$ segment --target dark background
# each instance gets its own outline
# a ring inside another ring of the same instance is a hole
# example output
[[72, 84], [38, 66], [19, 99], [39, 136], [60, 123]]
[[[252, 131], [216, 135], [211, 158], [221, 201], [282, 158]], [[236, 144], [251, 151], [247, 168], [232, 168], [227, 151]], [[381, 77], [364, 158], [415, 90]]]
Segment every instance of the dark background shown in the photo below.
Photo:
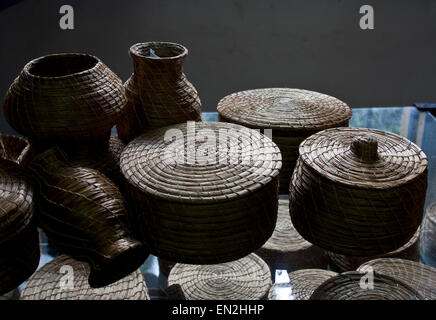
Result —
[[[415, 102], [436, 102], [436, 0], [376, 0], [279, 0], [275, 1], [243, 0], [65, 0], [37, 0], [9, 1], [1, 0], [0, 13], [0, 92], [2, 96], [27, 61], [42, 55], [61, 52], [85, 52], [98, 56], [125, 81], [133, 70], [128, 50], [133, 43], [157, 40], [177, 42], [189, 47], [189, 55], [185, 63], [185, 72], [200, 94], [204, 111], [214, 111], [220, 98], [232, 92], [250, 88], [269, 87], [294, 87], [314, 90], [335, 96], [347, 102], [352, 107], [410, 105]], [[359, 29], [359, 8], [367, 3], [375, 8], [375, 30], [366, 31]], [[75, 10], [75, 30], [60, 30], [59, 25], [59, 8], [64, 4], [72, 5]], [[11, 132], [2, 116], [0, 122], [0, 131]]]

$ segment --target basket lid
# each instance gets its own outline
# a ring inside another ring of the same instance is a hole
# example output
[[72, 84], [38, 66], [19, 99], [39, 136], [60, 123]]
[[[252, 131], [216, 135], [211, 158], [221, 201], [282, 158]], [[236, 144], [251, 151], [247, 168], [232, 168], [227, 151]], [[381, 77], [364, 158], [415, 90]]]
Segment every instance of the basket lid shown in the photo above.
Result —
[[[281, 167], [281, 155], [279, 149], [272, 140], [255, 130], [246, 128], [239, 125], [227, 123], [190, 122], [152, 130], [140, 136], [128, 144], [121, 155], [121, 168], [122, 172], [131, 185], [141, 191], [157, 198], [179, 202], [198, 203], [220, 202], [242, 197], [261, 189], [279, 174]], [[203, 155], [209, 155], [206, 159]]]
[[352, 112], [347, 104], [333, 97], [320, 93], [306, 90], [283, 88], [268, 88], [264, 89], [257, 89], [238, 92], [229, 95], [220, 100], [217, 108], [219, 114], [227, 120], [253, 128], [267, 128], [288, 131], [317, 131], [332, 127], [336, 127], [346, 122], [351, 118]]
[[405, 184], [420, 176], [427, 169], [428, 161], [426, 155], [419, 147], [407, 139], [398, 135], [380, 130], [357, 128], [333, 128], [322, 131], [311, 136], [302, 142], [299, 147], [300, 159], [322, 176], [337, 183], [341, 183], [351, 187], [356, 187], [372, 189], [387, 189]]

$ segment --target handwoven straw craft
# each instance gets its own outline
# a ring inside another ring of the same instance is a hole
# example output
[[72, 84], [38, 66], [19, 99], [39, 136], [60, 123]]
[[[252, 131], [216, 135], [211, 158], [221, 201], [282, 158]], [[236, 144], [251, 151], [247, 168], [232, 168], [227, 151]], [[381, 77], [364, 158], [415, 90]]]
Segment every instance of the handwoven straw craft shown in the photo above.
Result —
[[7, 92], [4, 104], [4, 114], [7, 121], [16, 131], [34, 140], [39, 144], [58, 145], [64, 148], [73, 142], [77, 142], [90, 144], [95, 143], [99, 144], [108, 137], [108, 134], [120, 116], [127, 101], [121, 80], [101, 61], [97, 58], [87, 54], [65, 53], [44, 56], [29, 62], [15, 80]]
[[363, 272], [370, 267], [377, 273], [393, 277], [407, 284], [419, 292], [425, 299], [432, 300], [436, 300], [436, 269], [420, 263], [408, 260], [388, 258], [380, 258], [367, 262], [360, 266], [357, 270]]
[[148, 290], [143, 277], [139, 269], [135, 271], [118, 281], [105, 287], [96, 289], [90, 287], [88, 283], [89, 271], [89, 266], [85, 263], [77, 261], [67, 256], [62, 255], [49, 262], [36, 272], [27, 282], [21, 294], [21, 300], [149, 300]]
[[426, 263], [436, 268], [436, 201], [427, 207], [426, 214], [424, 218], [420, 240], [420, 249], [422, 253], [423, 258], [426, 262]]
[[29, 141], [26, 139], [16, 136], [0, 134], [0, 158], [8, 160], [14, 162], [22, 166], [26, 166], [29, 160], [31, 148]]
[[168, 286], [170, 289], [176, 285], [185, 299], [190, 300], [258, 300], [263, 298], [267, 293], [271, 286], [271, 277], [269, 268], [261, 258], [254, 254], [249, 255], [236, 261], [213, 265], [198, 265], [176, 264], [172, 269], [168, 278]]
[[300, 156], [291, 181], [290, 192], [290, 212], [293, 224], [298, 231], [306, 240], [327, 250], [345, 255], [366, 256], [384, 254], [403, 246], [413, 237], [421, 222], [427, 184], [427, 158], [420, 148], [405, 138], [392, 133], [371, 129], [347, 128], [332, 128], [315, 134], [305, 140], [300, 146]]
[[289, 283], [284, 283], [274, 284], [269, 292], [268, 297], [269, 300], [308, 300], [311, 296], [316, 288], [324, 282], [332, 277], [337, 275], [337, 273], [331, 271], [319, 269], [304, 269], [296, 271], [289, 274]]
[[282, 88], [268, 88], [262, 89], [248, 90], [234, 93], [225, 97], [219, 102], [217, 107], [220, 121], [236, 123], [255, 129], [272, 129], [272, 138], [282, 152], [283, 166], [280, 177], [280, 194], [287, 194], [292, 173], [298, 157], [298, 146], [304, 139], [314, 133], [327, 128], [347, 126], [352, 114], [351, 109], [343, 102], [331, 96], [307, 90]]
[[[138, 220], [142, 220], [140, 237], [150, 246], [152, 254], [170, 261], [194, 264], [209, 264], [226, 262], [241, 258], [262, 246], [272, 234], [276, 222], [278, 201], [278, 177], [281, 166], [281, 158], [279, 149], [271, 140], [255, 131], [235, 124], [192, 122], [153, 130], [142, 135], [129, 143], [122, 153], [121, 162], [121, 169], [129, 184], [133, 200], [136, 204]], [[164, 137], [166, 133], [177, 137], [168, 139]], [[205, 151], [208, 159], [201, 158]]]
[[326, 252], [322, 249], [309, 243], [300, 236], [293, 226], [289, 214], [289, 200], [279, 200], [278, 215], [274, 232], [268, 241], [259, 249], [255, 252], [266, 261], [273, 272], [277, 269], [284, 269], [290, 271], [294, 271], [299, 269], [318, 268], [326, 268], [328, 264], [328, 258]]
[[310, 298], [310, 300], [422, 300], [423, 298], [416, 290], [404, 283], [398, 280], [388, 276], [375, 273], [373, 275], [373, 288], [369, 287], [368, 283], [362, 286], [362, 277], [365, 274], [354, 271], [350, 271], [338, 275], [329, 279], [320, 285], [314, 292]]

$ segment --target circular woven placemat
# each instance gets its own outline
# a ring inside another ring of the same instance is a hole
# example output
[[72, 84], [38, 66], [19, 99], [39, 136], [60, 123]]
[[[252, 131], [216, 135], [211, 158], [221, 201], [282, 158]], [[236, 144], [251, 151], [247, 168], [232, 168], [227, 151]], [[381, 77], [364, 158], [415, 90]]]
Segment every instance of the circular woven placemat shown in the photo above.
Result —
[[289, 274], [289, 283], [274, 284], [270, 290], [268, 296], [268, 300], [308, 300], [316, 288], [324, 282], [332, 277], [337, 275], [337, 273], [331, 271], [319, 269], [305, 269], [296, 271]]
[[311, 244], [302, 237], [293, 226], [289, 214], [289, 200], [279, 200], [278, 216], [275, 229], [269, 240], [259, 249], [255, 252], [266, 261], [272, 270], [277, 269], [285, 269], [289, 271], [312, 268], [326, 268], [328, 264], [328, 258], [326, 252], [322, 249]]
[[271, 286], [271, 277], [269, 268], [261, 258], [254, 254], [251, 254], [241, 259], [227, 263], [212, 265], [196, 265], [176, 264], [171, 270], [168, 280], [168, 286], [171, 290], [174, 286], [178, 287], [185, 299], [190, 300], [258, 300], [263, 298], [267, 293]]
[[354, 271], [350, 271], [335, 276], [322, 283], [314, 292], [310, 298], [310, 300], [422, 300], [423, 298], [416, 290], [404, 283], [398, 280], [388, 276], [374, 273], [373, 282], [373, 288], [362, 288], [360, 282], [364, 274]]
[[436, 269], [420, 263], [408, 260], [388, 258], [380, 258], [367, 262], [360, 266], [357, 270], [362, 272], [371, 266], [375, 272], [393, 277], [402, 281], [418, 291], [425, 299], [436, 300]]
[[[122, 279], [108, 286], [96, 289], [91, 288], [88, 283], [89, 272], [89, 268], [87, 264], [74, 260], [68, 256], [62, 255], [49, 262], [36, 272], [27, 282], [21, 293], [21, 300], [149, 300], [148, 290], [143, 277], [139, 269]], [[67, 278], [71, 273], [73, 278]]]

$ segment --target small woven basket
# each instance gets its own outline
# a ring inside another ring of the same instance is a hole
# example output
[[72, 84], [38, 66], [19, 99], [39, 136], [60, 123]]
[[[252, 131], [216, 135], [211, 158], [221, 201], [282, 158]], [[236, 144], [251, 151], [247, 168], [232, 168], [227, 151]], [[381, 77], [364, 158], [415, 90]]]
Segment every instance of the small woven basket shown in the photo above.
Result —
[[259, 249], [255, 252], [266, 261], [273, 272], [277, 269], [284, 269], [289, 271], [293, 271], [301, 269], [319, 268], [320, 269], [327, 268], [328, 264], [328, 258], [326, 252], [322, 249], [309, 243], [300, 236], [293, 226], [289, 214], [289, 200], [279, 200], [278, 215], [275, 229], [269, 240]]
[[422, 226], [422, 230], [420, 238], [420, 249], [423, 258], [427, 264], [433, 267], [436, 267], [436, 201], [427, 207], [426, 214]]
[[406, 244], [415, 234], [421, 222], [427, 185], [427, 158], [420, 148], [405, 138], [392, 133], [371, 129], [347, 128], [335, 128], [322, 131], [307, 138], [300, 146], [300, 156], [292, 178], [289, 197], [290, 201], [290, 213], [294, 226], [306, 240], [329, 251], [349, 256], [372, 256], [388, 253]]
[[135, 271], [118, 281], [105, 287], [99, 288], [91, 288], [88, 283], [89, 272], [89, 266], [85, 263], [77, 261], [67, 256], [62, 255], [49, 262], [37, 271], [27, 282], [21, 293], [21, 300], [150, 300], [147, 287], [143, 277], [139, 269]]
[[377, 273], [393, 277], [407, 284], [419, 292], [426, 300], [436, 300], [436, 268], [435, 268], [412, 261], [408, 260], [388, 258], [380, 258], [367, 262], [360, 266], [357, 270], [363, 272], [370, 267]]
[[284, 283], [274, 284], [269, 292], [268, 297], [269, 300], [308, 300], [316, 289], [318, 287], [324, 282], [332, 277], [337, 275], [337, 273], [331, 271], [319, 269], [304, 269], [296, 271], [289, 274], [289, 283]]
[[[264, 298], [271, 286], [271, 280], [270, 271], [267, 265], [261, 258], [254, 254], [251, 254], [238, 260], [226, 263], [213, 265], [195, 265], [177, 264], [172, 268], [168, 279], [169, 299], [179, 299], [183, 297], [188, 300], [259, 300]], [[174, 297], [174, 287], [178, 288], [179, 294]]]
[[310, 300], [423, 300], [423, 298], [416, 290], [404, 283], [398, 280], [388, 276], [374, 273], [373, 282], [373, 288], [361, 287], [361, 281], [364, 274], [354, 271], [350, 271], [338, 275], [329, 279], [320, 285], [314, 292], [310, 298]]
[[280, 177], [280, 194], [288, 194], [290, 179], [298, 157], [298, 145], [306, 138], [314, 133], [327, 128], [347, 126], [352, 114], [351, 109], [342, 101], [324, 94], [305, 90], [281, 88], [269, 88], [243, 91], [231, 94], [220, 100], [217, 107], [220, 121], [236, 123], [255, 129], [272, 129], [272, 138], [282, 152], [283, 166]]

